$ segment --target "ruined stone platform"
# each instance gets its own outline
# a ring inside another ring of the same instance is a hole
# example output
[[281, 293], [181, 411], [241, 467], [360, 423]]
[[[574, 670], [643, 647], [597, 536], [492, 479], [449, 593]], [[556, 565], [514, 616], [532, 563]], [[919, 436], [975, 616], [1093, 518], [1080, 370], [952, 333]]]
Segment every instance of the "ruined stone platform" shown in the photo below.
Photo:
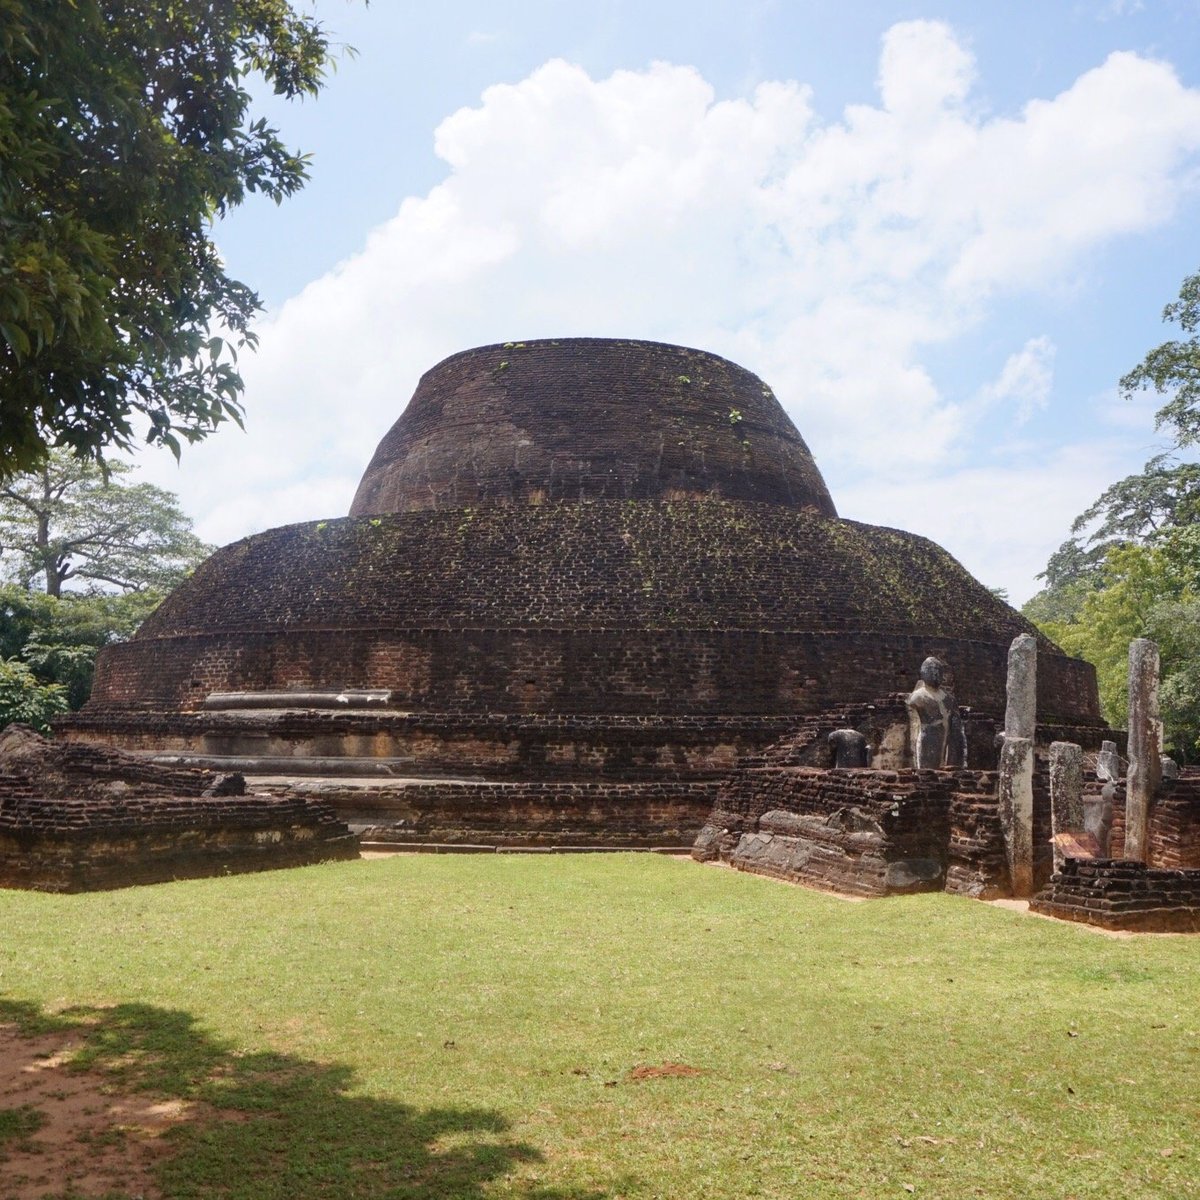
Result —
[[1031, 911], [1054, 917], [1093, 925], [1107, 929], [1143, 932], [1200, 932], [1200, 870], [1176, 870], [1154, 867], [1128, 860], [1100, 859], [1066, 859], [1045, 888], [1029, 902]]
[[994, 802], [995, 772], [960, 770], [833, 770], [811, 767], [767, 767], [737, 773], [723, 784], [716, 804], [694, 845], [693, 857], [700, 861], [722, 860], [735, 868], [857, 896], [880, 896], [940, 889], [986, 899], [1007, 894], [1003, 844]]
[[60, 892], [75, 892], [303, 865], [358, 856], [358, 840], [328, 805], [302, 796], [246, 795], [242, 778], [168, 766], [103, 746], [52, 742], [25, 726], [11, 725], [0, 733], [0, 886]]
[[329, 805], [348, 826], [378, 842], [477, 843], [502, 846], [594, 846], [620, 850], [689, 846], [713, 805], [718, 782], [741, 758], [780, 738], [795, 722], [780, 715], [500, 714], [282, 707], [275, 696], [257, 706], [186, 713], [129, 713], [96, 722], [85, 712], [63, 721], [72, 737], [99, 746], [118, 740], [158, 767], [243, 773], [255, 789], [316, 799]]
[[115, 798], [74, 800], [0, 794], [0, 886], [66, 893], [113, 889], [136, 885], [276, 869], [359, 857], [358, 840], [328, 807], [300, 799], [268, 796]]

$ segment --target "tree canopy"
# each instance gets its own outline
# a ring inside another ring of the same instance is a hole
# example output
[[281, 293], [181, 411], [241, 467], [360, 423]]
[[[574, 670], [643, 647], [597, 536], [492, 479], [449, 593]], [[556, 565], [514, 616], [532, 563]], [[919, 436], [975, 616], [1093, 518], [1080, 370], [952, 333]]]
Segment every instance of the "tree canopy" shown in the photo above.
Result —
[[1150, 389], [1169, 397], [1156, 415], [1156, 428], [1170, 430], [1177, 445], [1184, 446], [1200, 443], [1200, 271], [1184, 279], [1178, 299], [1165, 306], [1163, 317], [1164, 322], [1178, 325], [1182, 333], [1190, 336], [1169, 340], [1152, 349], [1138, 365], [1120, 380], [1121, 393], [1128, 399], [1139, 391]]
[[84, 590], [166, 591], [212, 551], [191, 532], [191, 523], [173, 494], [150, 484], [121, 484], [131, 468], [113, 462], [103, 468], [56, 450], [35, 470], [0, 483], [0, 571], [28, 590], [39, 585], [49, 596], [59, 597], [69, 580], [84, 585]]
[[212, 221], [253, 191], [280, 201], [303, 185], [307, 161], [284, 145], [275, 129], [250, 115], [249, 79], [257, 74], [287, 98], [318, 93], [331, 55], [321, 23], [279, 0], [0, 0], [0, 429], [0, 478], [37, 465], [50, 446], [65, 446], [81, 457], [99, 459], [107, 446], [127, 448], [141, 437], [179, 452], [181, 441], [198, 441], [226, 420], [240, 421], [242, 382], [236, 368], [236, 348], [255, 341], [249, 323], [261, 304], [249, 286], [228, 277], [210, 235]]
[[82, 706], [90, 693], [96, 656], [103, 647], [130, 637], [168, 591], [211, 550], [194, 535], [173, 494], [151, 485], [124, 483], [130, 468], [115, 462], [103, 468], [56, 449], [38, 469], [0, 483], [0, 577], [9, 581], [0, 583], [0, 726], [17, 719], [42, 728], [57, 713]]
[[1066, 651], [1095, 664], [1105, 718], [1120, 727], [1127, 719], [1128, 648], [1133, 637], [1150, 637], [1159, 644], [1163, 675], [1160, 697], [1168, 744], [1186, 760], [1196, 757], [1200, 732], [1200, 525], [1182, 527], [1152, 543], [1119, 545], [1109, 549], [1101, 568], [1099, 584], [1074, 593], [1078, 602], [1073, 609], [1047, 618], [1034, 598], [1023, 611]]
[[1200, 750], [1200, 465], [1177, 453], [1200, 441], [1200, 273], [1185, 279], [1179, 300], [1167, 306], [1163, 319], [1177, 324], [1192, 337], [1169, 341], [1152, 350], [1119, 384], [1126, 397], [1150, 387], [1170, 397], [1155, 417], [1157, 428], [1171, 431], [1175, 451], [1154, 456], [1142, 471], [1112, 484], [1072, 524], [1070, 538], [1052, 555], [1043, 573], [1047, 587], [1024, 606], [1023, 612], [1066, 650], [1095, 664], [1105, 717], [1118, 726], [1127, 719], [1128, 645], [1135, 637], [1150, 637], [1159, 643], [1162, 667], [1160, 698], [1168, 743], [1182, 758], [1195, 758]]
[[1061, 589], [1082, 581], [1096, 587], [1101, 584], [1104, 563], [1109, 551], [1126, 545], [1148, 543], [1200, 519], [1200, 464], [1179, 460], [1166, 453], [1151, 458], [1140, 473], [1128, 476], [1107, 488], [1100, 497], [1072, 522], [1070, 538], [1052, 554], [1042, 575], [1049, 589]]
[[[128, 638], [161, 600], [162, 593], [151, 590], [118, 594], [91, 594], [67, 593], [60, 599], [9, 584], [0, 586], [0, 727], [10, 720], [23, 720], [42, 727], [45, 718], [58, 712], [81, 707], [90, 694], [96, 656], [103, 647]], [[38, 720], [31, 713], [42, 714]]]

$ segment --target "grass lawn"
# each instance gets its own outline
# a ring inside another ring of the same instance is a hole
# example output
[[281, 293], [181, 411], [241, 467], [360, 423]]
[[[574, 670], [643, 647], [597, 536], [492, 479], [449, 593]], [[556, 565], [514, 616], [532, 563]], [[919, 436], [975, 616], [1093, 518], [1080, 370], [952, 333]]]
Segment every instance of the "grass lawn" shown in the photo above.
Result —
[[[160, 1170], [166, 1196], [297, 1200], [386, 1196], [418, 1200], [808, 1197], [1200, 1197], [1200, 937], [1115, 939], [940, 894], [857, 904], [746, 875], [654, 855], [415, 857], [410, 856], [73, 897], [0, 892], [0, 1016], [33, 1032], [79, 1026], [88, 1037], [78, 1063], [107, 1073], [115, 1087], [207, 1100], [212, 1117], [174, 1130], [177, 1151]], [[697, 1067], [700, 1073], [631, 1078], [637, 1066]], [[36, 1114], [12, 1112], [9, 1124], [36, 1122]]]

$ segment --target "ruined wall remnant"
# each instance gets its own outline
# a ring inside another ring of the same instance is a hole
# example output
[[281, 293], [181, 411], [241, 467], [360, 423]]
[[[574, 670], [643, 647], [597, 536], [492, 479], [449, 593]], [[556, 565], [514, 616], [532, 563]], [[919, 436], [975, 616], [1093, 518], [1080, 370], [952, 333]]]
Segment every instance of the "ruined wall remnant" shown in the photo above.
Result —
[[141, 757], [104, 747], [50, 741], [26, 726], [10, 725], [0, 732], [0, 886], [60, 892], [76, 892], [293, 866], [358, 857], [358, 841], [327, 805], [297, 798], [245, 794], [241, 777], [160, 766]]

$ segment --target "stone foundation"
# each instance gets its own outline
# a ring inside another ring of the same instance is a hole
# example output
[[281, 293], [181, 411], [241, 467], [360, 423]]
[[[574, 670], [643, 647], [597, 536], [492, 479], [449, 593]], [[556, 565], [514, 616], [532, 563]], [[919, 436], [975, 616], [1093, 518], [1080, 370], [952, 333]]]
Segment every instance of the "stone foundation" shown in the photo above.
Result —
[[64, 800], [11, 795], [0, 796], [0, 886], [56, 892], [79, 892], [295, 866], [358, 857], [358, 841], [328, 807], [298, 799], [256, 796], [209, 798], [157, 798]]
[[[97, 716], [88, 710], [60, 719], [55, 728], [73, 740], [168, 756], [214, 768], [225, 767], [260, 774], [308, 773], [306, 764], [329, 759], [327, 767], [311, 773], [355, 775], [369, 762], [386, 766], [385, 774], [475, 776], [493, 779], [715, 779], [794, 728], [795, 718], [784, 716], [684, 716], [601, 714], [464, 714], [443, 712], [339, 711], [274, 708], [177, 713], [127, 712]], [[263, 759], [266, 766], [256, 771], [246, 759]]]
[[995, 774], [975, 771], [851, 770], [787, 767], [757, 769], [734, 776], [722, 786], [717, 805], [694, 845], [693, 856], [702, 861], [720, 858], [737, 868], [856, 895], [873, 896], [946, 889], [976, 895], [1004, 893], [1007, 882], [994, 801]]
[[1200, 870], [1173, 870], [1157, 868], [1129, 860], [1099, 859], [1066, 859], [1044, 890], [1030, 901], [1031, 910], [1045, 915], [1094, 925], [1109, 929], [1148, 932], [1200, 932]]
[[[518, 848], [576, 847], [619, 849], [680, 848], [690, 846], [714, 802], [716, 782], [519, 781], [291, 779], [282, 785], [288, 795], [316, 798], [329, 805], [365, 842], [389, 844], [463, 844]], [[261, 785], [275, 791], [282, 782], [266, 778]]]
[[358, 841], [328, 806], [300, 797], [245, 795], [242, 777], [166, 767], [105, 746], [52, 742], [28, 727], [14, 724], [0, 731], [0, 886], [62, 892], [77, 892], [300, 865], [358, 856]]

